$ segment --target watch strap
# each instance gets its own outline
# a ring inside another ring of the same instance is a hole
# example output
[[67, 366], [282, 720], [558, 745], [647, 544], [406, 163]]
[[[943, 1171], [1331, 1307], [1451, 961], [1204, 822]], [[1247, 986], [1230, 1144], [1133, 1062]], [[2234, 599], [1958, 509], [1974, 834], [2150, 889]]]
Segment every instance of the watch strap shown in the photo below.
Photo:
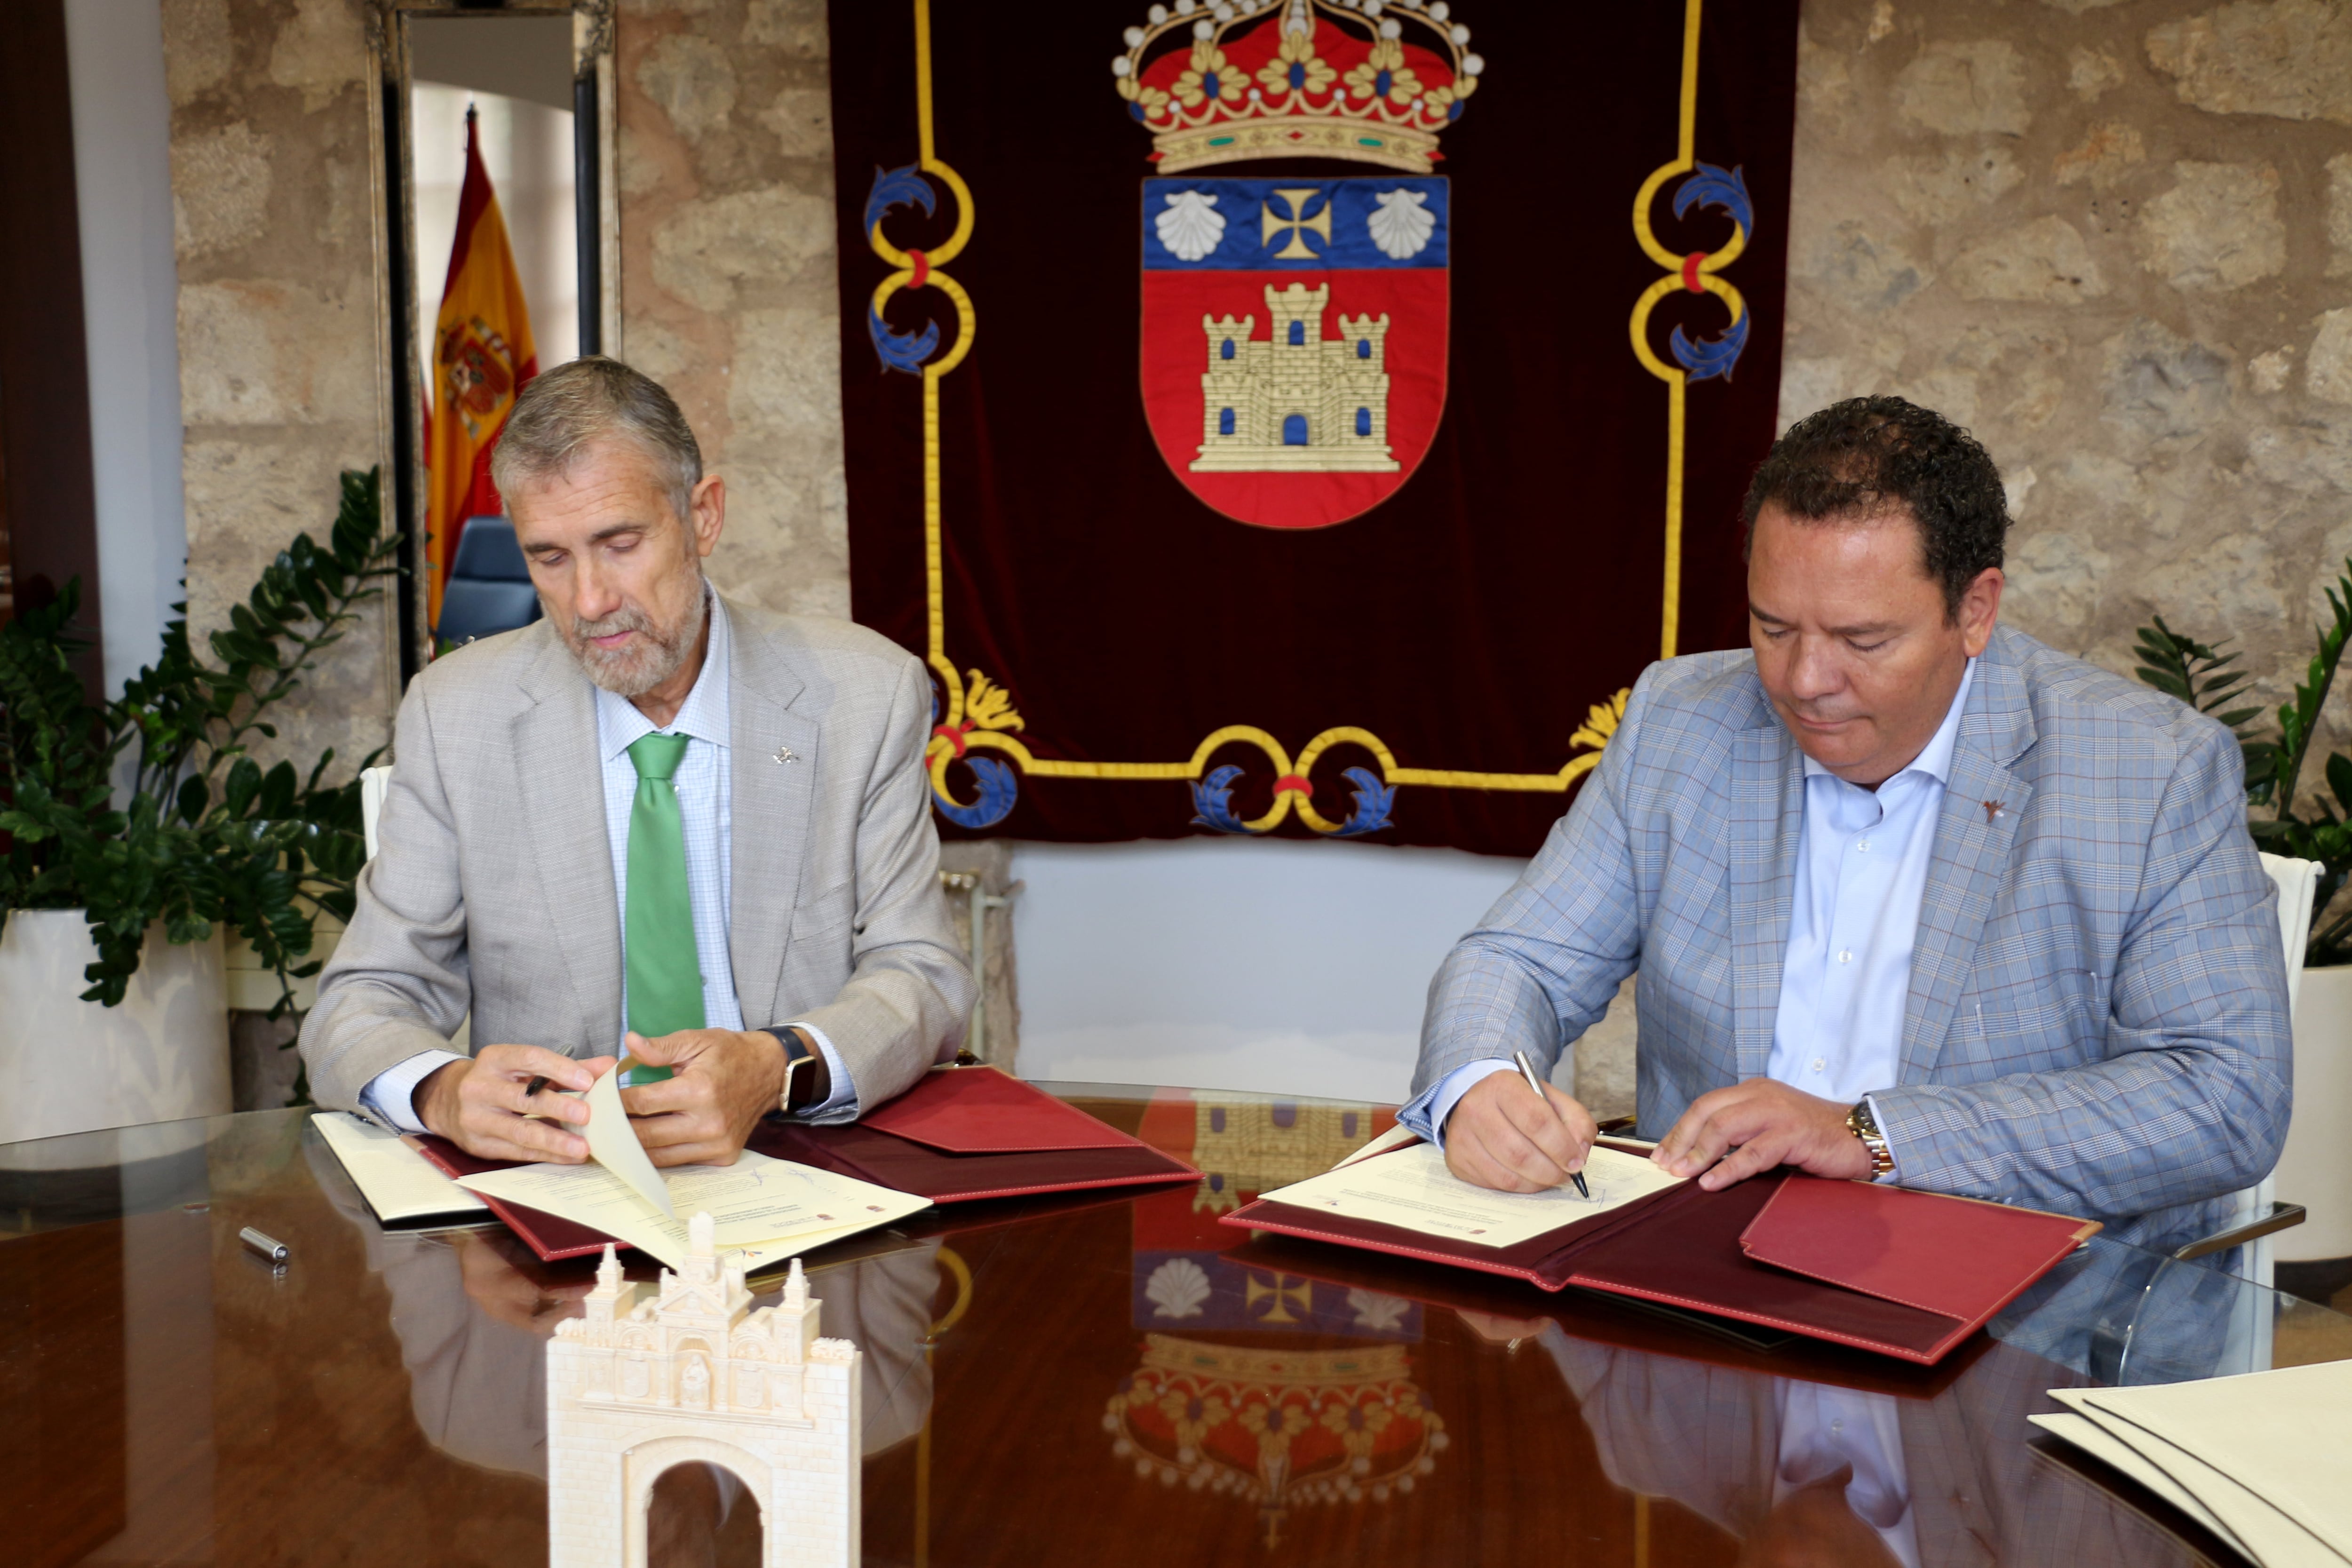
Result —
[[1865, 1096], [1850, 1109], [1846, 1122], [1848, 1129], [1864, 1143], [1872, 1159], [1871, 1180], [1875, 1181], [1883, 1178], [1893, 1171], [1895, 1163], [1890, 1144], [1879, 1128], [1869, 1099]]
[[777, 1039], [786, 1057], [784, 1082], [779, 1099], [779, 1109], [787, 1114], [804, 1110], [816, 1102], [814, 1087], [819, 1058], [803, 1033], [788, 1026], [768, 1027], [765, 1031]]

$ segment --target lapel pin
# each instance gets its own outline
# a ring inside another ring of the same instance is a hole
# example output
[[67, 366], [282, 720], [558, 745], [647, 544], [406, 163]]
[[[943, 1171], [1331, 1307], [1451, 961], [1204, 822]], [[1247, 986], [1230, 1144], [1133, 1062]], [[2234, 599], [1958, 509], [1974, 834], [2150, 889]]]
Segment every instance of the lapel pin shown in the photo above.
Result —
[[774, 754], [774, 760], [779, 765], [797, 761], [797, 755], [787, 746], [780, 746]]
[[1987, 800], [1981, 803], [1985, 810], [1989, 826], [2003, 814], [2004, 808], [2000, 801]]

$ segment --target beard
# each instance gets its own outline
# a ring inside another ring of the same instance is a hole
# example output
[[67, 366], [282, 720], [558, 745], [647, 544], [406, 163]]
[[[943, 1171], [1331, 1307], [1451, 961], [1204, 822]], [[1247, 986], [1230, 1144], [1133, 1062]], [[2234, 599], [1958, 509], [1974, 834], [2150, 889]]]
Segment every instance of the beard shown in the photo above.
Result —
[[[706, 596], [698, 585], [689, 608], [672, 624], [665, 625], [636, 605], [625, 605], [610, 616], [595, 620], [572, 619], [568, 626], [558, 622], [567, 647], [593, 685], [631, 700], [663, 684], [679, 669], [692, 651], [707, 610]], [[625, 631], [640, 634], [616, 651], [599, 648], [590, 640]]]

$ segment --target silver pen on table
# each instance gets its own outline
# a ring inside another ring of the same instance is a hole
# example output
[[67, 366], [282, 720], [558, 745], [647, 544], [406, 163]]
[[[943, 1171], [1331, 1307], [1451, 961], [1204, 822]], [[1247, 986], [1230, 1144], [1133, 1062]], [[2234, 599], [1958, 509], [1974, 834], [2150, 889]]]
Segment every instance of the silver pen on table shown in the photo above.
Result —
[[[1541, 1081], [1524, 1051], [1514, 1051], [1514, 1060], [1519, 1072], [1540, 1103], [1549, 1109], [1549, 1096], [1544, 1092]], [[1590, 1200], [1591, 1195], [1586, 1180], [1580, 1172], [1571, 1172], [1570, 1177], [1580, 1195]]]

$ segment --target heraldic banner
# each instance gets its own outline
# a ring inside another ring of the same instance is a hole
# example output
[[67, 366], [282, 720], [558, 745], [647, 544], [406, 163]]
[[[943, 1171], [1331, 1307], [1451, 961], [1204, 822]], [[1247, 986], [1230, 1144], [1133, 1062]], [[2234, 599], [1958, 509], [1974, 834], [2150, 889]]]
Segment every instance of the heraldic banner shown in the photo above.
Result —
[[1607, 744], [1633, 679], [1657, 657], [1746, 644], [1738, 499], [1776, 432], [1799, 0], [1639, 0], [1606, 6], [1474, 0], [1266, 0], [1018, 6], [964, 0], [835, 0], [831, 14], [844, 337], [844, 401], [854, 616], [927, 658], [938, 705], [925, 761], [942, 830], [1077, 842], [1212, 834], [1342, 837], [1530, 854]]

